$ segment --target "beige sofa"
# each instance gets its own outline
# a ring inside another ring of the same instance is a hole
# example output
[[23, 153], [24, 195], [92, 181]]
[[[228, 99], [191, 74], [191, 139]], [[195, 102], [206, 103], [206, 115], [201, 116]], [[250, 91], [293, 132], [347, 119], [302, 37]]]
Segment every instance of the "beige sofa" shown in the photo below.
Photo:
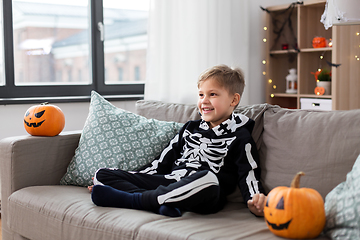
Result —
[[[238, 192], [229, 197], [229, 203], [221, 212], [210, 215], [201, 215], [188, 212], [179, 218], [171, 218], [144, 211], [98, 207], [93, 204], [87, 189], [83, 187], [58, 185], [60, 180], [64, 174], [78, 144], [80, 132], [67, 132], [55, 137], [43, 137], [25, 136], [3, 139], [0, 143], [2, 218], [2, 240], [17, 239], [34, 239], [53, 240], [60, 239], [89, 240], [136, 239], [140, 240], [163, 239], [280, 239], [269, 231], [263, 218], [256, 217], [248, 211]], [[315, 188], [325, 198], [326, 194], [345, 179], [360, 151], [360, 110], [326, 112], [302, 110], [290, 110], [266, 104], [239, 107], [235, 110], [253, 118], [256, 122], [253, 136], [259, 150], [262, 170], [261, 178], [267, 191], [279, 185], [289, 186], [292, 178], [300, 170], [307, 174], [301, 179], [301, 186]], [[198, 117], [195, 105], [170, 104], [152, 101], [137, 101], [137, 114], [166, 121], [172, 120], [181, 122]], [[326, 235], [318, 238], [326, 240]]]

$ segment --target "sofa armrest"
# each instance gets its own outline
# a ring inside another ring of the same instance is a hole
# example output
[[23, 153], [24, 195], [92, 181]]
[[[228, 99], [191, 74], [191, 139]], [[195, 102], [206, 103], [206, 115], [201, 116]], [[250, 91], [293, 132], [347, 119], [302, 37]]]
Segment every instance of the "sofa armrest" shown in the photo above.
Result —
[[7, 224], [9, 215], [8, 210], [8, 197], [14, 192], [22, 188], [39, 185], [54, 185], [59, 184], [60, 180], [65, 173], [68, 165], [74, 154], [80, 138], [80, 132], [65, 132], [60, 135], [53, 137], [45, 137], [25, 136], [5, 138], [0, 141], [1, 200], [2, 235], [4, 239], [17, 239], [14, 232], [10, 230]]
[[2, 192], [7, 198], [12, 192], [25, 187], [39, 185], [58, 185], [60, 180], [65, 173], [68, 165], [74, 154], [80, 138], [80, 132], [67, 132], [54, 137], [47, 137], [25, 136], [6, 138], [0, 141], [0, 152], [1, 176]]

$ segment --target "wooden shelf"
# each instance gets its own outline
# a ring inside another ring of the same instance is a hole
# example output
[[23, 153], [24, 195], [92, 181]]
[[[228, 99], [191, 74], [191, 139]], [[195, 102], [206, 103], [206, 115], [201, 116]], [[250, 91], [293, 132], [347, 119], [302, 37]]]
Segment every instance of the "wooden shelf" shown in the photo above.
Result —
[[274, 97], [284, 97], [295, 98], [299, 95], [296, 94], [292, 94], [282, 93], [274, 93]]
[[270, 51], [270, 54], [275, 54], [273, 55], [280, 54], [284, 54], [293, 53], [297, 53], [298, 51], [294, 49], [290, 49], [292, 50], [274, 50]]
[[332, 51], [332, 47], [327, 47], [323, 48], [306, 48], [300, 49], [300, 52], [321, 52], [328, 51]]
[[274, 92], [273, 97], [291, 98], [298, 98], [296, 97], [303, 98], [316, 98], [327, 99], [331, 99], [332, 97], [332, 95], [324, 95], [308, 94], [295, 94], [279, 93], [275, 93]]
[[[267, 8], [273, 12], [270, 14], [266, 13], [267, 38], [266, 47], [267, 51], [266, 64], [266, 101], [271, 104], [274, 104], [289, 108], [300, 108], [300, 98], [332, 99], [332, 110], [342, 110], [360, 108], [360, 83], [359, 79], [360, 71], [360, 61], [356, 61], [355, 55], [360, 56], [359, 42], [360, 38], [355, 33], [360, 32], [360, 23], [348, 25], [335, 25], [326, 31], [320, 20], [325, 8], [326, 0], [308, 0], [301, 4], [297, 4], [290, 17], [288, 13], [284, 14], [284, 10], [288, 9], [289, 5], [280, 5]], [[314, 90], [316, 86], [316, 81], [311, 73], [316, 71], [320, 68], [326, 68], [332, 71], [332, 94], [319, 96], [314, 94]], [[297, 84], [297, 94], [286, 94], [286, 78], [291, 68], [296, 68], [298, 77]], [[313, 38], [318, 36], [326, 38], [327, 40], [332, 39], [332, 47], [316, 48], [311, 47]], [[275, 33], [279, 29], [274, 29], [273, 22], [279, 23], [279, 26], [285, 26], [279, 37]], [[285, 43], [289, 46], [298, 46], [300, 51], [293, 49], [285, 50], [281, 50]], [[292, 24], [291, 28], [285, 23], [289, 18]], [[340, 64], [340, 67], [329, 66], [329, 63]]]

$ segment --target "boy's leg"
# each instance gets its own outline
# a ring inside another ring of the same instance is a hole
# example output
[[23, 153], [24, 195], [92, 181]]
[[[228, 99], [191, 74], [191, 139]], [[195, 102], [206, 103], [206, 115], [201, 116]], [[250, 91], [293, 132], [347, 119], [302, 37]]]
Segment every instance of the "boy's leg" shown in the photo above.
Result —
[[[104, 168], [97, 171], [94, 177], [94, 182], [95, 186], [92, 186], [92, 200], [96, 205], [106, 207], [118, 207], [138, 209], [143, 209], [141, 202], [141, 192], [148, 190], [155, 189], [160, 185], [167, 185], [177, 181], [173, 179], [168, 179], [161, 175], [153, 175], [138, 173], [131, 173], [117, 169], [108, 169]], [[155, 212], [164, 215], [174, 217], [181, 216], [181, 210], [165, 206], [164, 206], [160, 209], [154, 209]]]
[[103, 168], [98, 170], [95, 174], [94, 179], [94, 185], [105, 185], [110, 186], [116, 189], [131, 193], [137, 192], [140, 193], [147, 190], [151, 190], [155, 189], [160, 185], [167, 185], [176, 181], [172, 179], [167, 179], [160, 175], [152, 175], [140, 173], [131, 173], [118, 169], [111, 169]]
[[220, 191], [218, 179], [215, 174], [210, 171], [200, 171], [181, 179], [180, 181], [172, 183], [167, 186], [159, 186], [154, 190], [144, 191], [142, 194], [142, 205], [144, 209], [150, 210], [159, 209], [159, 207], [165, 205], [174, 208], [178, 208], [182, 210], [206, 214], [215, 212], [221, 208], [220, 204], [225, 204], [220, 198]]
[[[109, 184], [116, 185], [118, 190], [122, 188], [125, 190], [121, 191], [105, 186], [94, 186], [92, 197], [94, 203], [100, 206], [117, 207], [121, 207], [147, 210], [155, 212], [159, 211], [160, 206], [164, 207], [167, 212], [166, 206], [173, 209], [178, 208], [187, 211], [191, 211], [199, 213], [212, 213], [218, 211], [223, 204], [220, 197], [219, 185], [218, 180], [215, 174], [209, 171], [200, 171], [182, 179], [177, 182], [171, 179], [167, 179], [163, 176], [135, 174], [133, 175], [138, 175], [136, 181], [142, 182], [146, 181], [154, 190], [135, 189], [134, 186], [122, 183], [108, 181], [105, 183]], [[147, 176], [154, 177], [158, 182], [163, 181], [171, 184], [166, 185], [154, 184]], [[133, 180], [132, 173], [125, 173], [126, 176]], [[100, 177], [100, 174], [95, 175]]]

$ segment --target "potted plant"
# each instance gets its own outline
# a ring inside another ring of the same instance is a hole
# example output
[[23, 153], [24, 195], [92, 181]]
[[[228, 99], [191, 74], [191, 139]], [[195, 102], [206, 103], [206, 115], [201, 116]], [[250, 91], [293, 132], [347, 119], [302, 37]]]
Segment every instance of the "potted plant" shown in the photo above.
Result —
[[327, 70], [329, 69], [324, 68], [324, 69], [319, 70], [317, 75], [315, 75], [317, 82], [317, 87], [323, 87], [325, 91], [324, 94], [326, 95], [330, 95], [331, 93], [331, 71]]

